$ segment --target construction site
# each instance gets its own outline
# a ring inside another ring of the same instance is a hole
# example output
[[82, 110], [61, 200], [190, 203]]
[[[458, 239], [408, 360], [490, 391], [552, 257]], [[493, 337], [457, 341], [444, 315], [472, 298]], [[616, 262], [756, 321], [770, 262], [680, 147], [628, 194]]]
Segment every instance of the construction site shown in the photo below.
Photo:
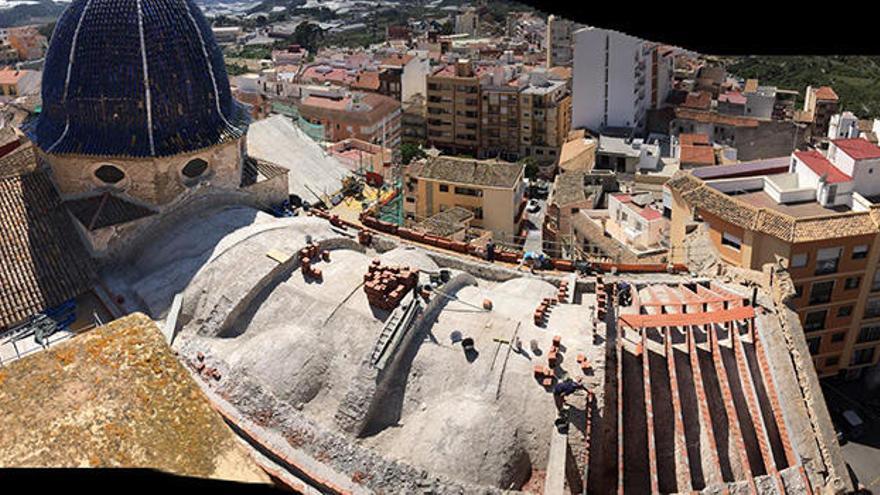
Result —
[[[178, 356], [198, 378], [205, 393], [264, 466], [293, 478], [310, 493], [488, 493], [513, 489], [531, 493], [724, 493], [805, 493], [846, 487], [842, 461], [812, 367], [799, 365], [797, 343], [804, 341], [797, 318], [787, 319], [766, 290], [684, 273], [584, 273], [551, 270], [532, 273], [515, 264], [495, 263], [321, 217], [276, 218], [246, 207], [225, 207], [151, 232], [150, 248], [107, 270], [105, 281], [123, 311], [143, 310], [159, 321]], [[569, 378], [580, 387], [560, 402], [553, 391]]]

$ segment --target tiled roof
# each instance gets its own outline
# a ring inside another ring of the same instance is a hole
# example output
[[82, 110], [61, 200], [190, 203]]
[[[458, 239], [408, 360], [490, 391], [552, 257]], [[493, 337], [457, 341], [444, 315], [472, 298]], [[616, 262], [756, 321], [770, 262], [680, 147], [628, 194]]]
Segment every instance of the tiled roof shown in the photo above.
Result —
[[713, 149], [711, 146], [701, 145], [682, 145], [680, 153], [680, 163], [685, 164], [707, 166], [715, 164], [715, 154]]
[[880, 158], [880, 147], [864, 139], [858, 138], [853, 138], [849, 139], [836, 139], [831, 142], [852, 158], [856, 160], [871, 159]]
[[763, 233], [791, 243], [809, 242], [827, 239], [876, 234], [880, 223], [880, 211], [836, 213], [828, 215], [796, 218], [768, 208], [757, 208], [738, 199], [716, 190], [686, 172], [680, 172], [665, 184], [669, 188], [680, 193], [685, 201], [701, 212], [714, 215], [729, 223], [740, 226], [745, 229]]
[[426, 219], [415, 226], [416, 229], [432, 235], [447, 237], [454, 235], [467, 227], [467, 222], [474, 218], [474, 213], [462, 207], [454, 207], [438, 213]]
[[702, 134], [695, 134], [683, 133], [679, 135], [679, 140], [682, 145], [709, 145], [709, 139], [708, 135]]
[[839, 170], [838, 168], [820, 153], [814, 150], [808, 151], [798, 151], [793, 154], [804, 163], [819, 176], [826, 176], [827, 183], [833, 183], [850, 182], [852, 178]]
[[835, 101], [838, 100], [838, 96], [831, 87], [825, 86], [814, 89], [814, 93], [817, 100], [831, 100]]
[[697, 110], [680, 107], [675, 108], [675, 116], [677, 119], [690, 120], [703, 123], [708, 123], [738, 127], [758, 127], [758, 122], [756, 119], [744, 117], [725, 115], [714, 112]]
[[491, 160], [480, 160], [446, 157], [428, 158], [419, 171], [418, 177], [423, 178], [456, 183], [501, 188], [513, 188], [521, 178], [524, 170], [525, 165]]
[[642, 208], [639, 212], [642, 217], [649, 221], [655, 220], [661, 218], [662, 218], [662, 213], [654, 208]]
[[556, 179], [553, 190], [553, 203], [561, 207], [571, 204], [580, 202], [592, 198], [594, 202], [597, 199], [593, 197], [601, 192], [601, 186], [585, 186], [585, 176], [591, 172], [584, 170], [574, 170], [558, 175]]
[[747, 103], [747, 99], [742, 93], [730, 91], [719, 95], [718, 100], [720, 102], [727, 102], [733, 104], [740, 105], [744, 105]]
[[709, 109], [711, 105], [712, 97], [711, 93], [703, 91], [698, 92], [691, 92], [686, 95], [685, 100], [682, 104], [683, 107], [705, 110]]
[[352, 81], [351, 87], [357, 89], [371, 90], [374, 91], [379, 89], [380, 85], [379, 73], [374, 71], [363, 71], [358, 74], [353, 82]]
[[381, 65], [397, 66], [401, 67], [404, 66], [415, 57], [413, 55], [405, 54], [401, 54], [395, 53], [384, 58], [380, 61]]
[[108, 192], [93, 196], [63, 202], [67, 208], [79, 221], [85, 228], [92, 231], [110, 226], [128, 222], [156, 214], [153, 210], [131, 202], [112, 194]]
[[0, 326], [10, 325], [81, 294], [88, 290], [95, 276], [92, 263], [48, 176], [41, 171], [23, 175], [0, 178]]
[[0, 159], [0, 177], [18, 176], [35, 170], [36, 166], [36, 157], [33, 145], [23, 145]]

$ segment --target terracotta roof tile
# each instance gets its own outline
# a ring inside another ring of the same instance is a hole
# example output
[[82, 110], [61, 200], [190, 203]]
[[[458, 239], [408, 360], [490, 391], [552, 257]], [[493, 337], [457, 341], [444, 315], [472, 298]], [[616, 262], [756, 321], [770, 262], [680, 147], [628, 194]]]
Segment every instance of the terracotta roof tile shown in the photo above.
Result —
[[757, 127], [759, 122], [755, 119], [745, 117], [725, 115], [715, 112], [696, 110], [688, 108], [678, 107], [674, 110], [676, 119], [691, 120], [703, 123], [708, 123], [739, 127]]
[[808, 151], [797, 151], [793, 154], [819, 176], [825, 176], [828, 183], [834, 183], [849, 182], [853, 179], [841, 171], [832, 163], [818, 151], [812, 150]]
[[836, 101], [838, 100], [838, 96], [832, 88], [827, 86], [822, 86], [814, 89], [814, 93], [817, 100], [831, 100]]
[[880, 147], [864, 139], [858, 138], [850, 139], [837, 139], [832, 141], [838, 148], [851, 157], [856, 160], [871, 159], [880, 158]]
[[[89, 288], [95, 276], [93, 265], [81, 241], [48, 176], [42, 172], [34, 172], [23, 175], [0, 178], [0, 327], [16, 323], [26, 318], [81, 294]], [[5, 168], [0, 161], [0, 169]]]

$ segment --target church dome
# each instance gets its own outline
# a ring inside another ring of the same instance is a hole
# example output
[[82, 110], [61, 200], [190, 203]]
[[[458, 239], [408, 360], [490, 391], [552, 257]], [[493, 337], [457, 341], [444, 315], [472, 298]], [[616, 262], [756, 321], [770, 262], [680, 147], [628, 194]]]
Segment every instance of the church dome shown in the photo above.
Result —
[[222, 54], [202, 13], [192, 0], [74, 0], [57, 22], [46, 56], [42, 84], [42, 111], [25, 126], [25, 131], [40, 148], [48, 153], [138, 157], [165, 156], [200, 149], [244, 136], [249, 122], [248, 111], [232, 97]]

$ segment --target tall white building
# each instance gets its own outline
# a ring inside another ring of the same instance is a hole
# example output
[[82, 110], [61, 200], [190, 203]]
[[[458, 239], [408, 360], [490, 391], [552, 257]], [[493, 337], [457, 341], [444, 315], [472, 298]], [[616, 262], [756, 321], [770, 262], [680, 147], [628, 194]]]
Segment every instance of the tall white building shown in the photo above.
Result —
[[858, 118], [852, 112], [846, 111], [839, 114], [836, 114], [831, 117], [827, 136], [829, 139], [856, 138], [860, 136], [860, 132], [858, 126]]
[[574, 32], [573, 90], [572, 128], [586, 128], [593, 131], [600, 131], [604, 128], [631, 128], [641, 132], [645, 128], [647, 111], [662, 105], [668, 95], [674, 70], [672, 50], [635, 37], [614, 31], [591, 27], [587, 27]]

